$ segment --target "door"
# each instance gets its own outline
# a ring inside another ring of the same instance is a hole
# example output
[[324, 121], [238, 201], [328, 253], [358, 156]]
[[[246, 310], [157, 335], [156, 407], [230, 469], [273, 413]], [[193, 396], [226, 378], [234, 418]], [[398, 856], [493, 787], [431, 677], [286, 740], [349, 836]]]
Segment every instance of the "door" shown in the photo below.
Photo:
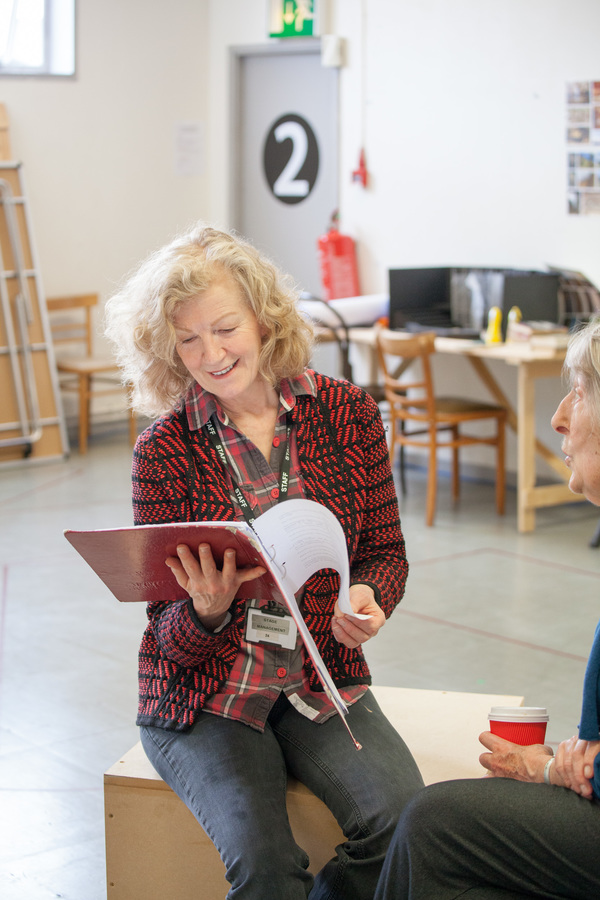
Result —
[[294, 278], [302, 289], [320, 296], [321, 290], [317, 251], [317, 237], [326, 231], [332, 214], [337, 209], [338, 197], [337, 69], [321, 65], [320, 43], [311, 43], [301, 50], [275, 47], [236, 50], [237, 102], [235, 112], [235, 154], [232, 194], [234, 227]]

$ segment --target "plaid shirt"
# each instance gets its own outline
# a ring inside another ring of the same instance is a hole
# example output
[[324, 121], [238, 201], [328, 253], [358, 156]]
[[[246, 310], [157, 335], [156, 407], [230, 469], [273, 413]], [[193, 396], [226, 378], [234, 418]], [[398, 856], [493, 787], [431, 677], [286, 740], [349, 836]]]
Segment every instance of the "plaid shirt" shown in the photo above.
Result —
[[[323, 722], [336, 712], [325, 693], [311, 691], [303, 666], [305, 650], [301, 637], [297, 636], [295, 649], [289, 651], [276, 644], [248, 642], [242, 637], [241, 646], [224, 690], [208, 699], [203, 710], [241, 722], [263, 732], [270, 710], [282, 690], [299, 713], [316, 722]], [[191, 430], [202, 428], [210, 417], [217, 431], [228, 458], [231, 470], [228, 474], [231, 496], [241, 520], [243, 515], [235, 500], [230, 472], [257, 517], [279, 501], [279, 476], [286, 450], [287, 412], [294, 406], [296, 396], [303, 394], [315, 395], [315, 383], [309, 371], [297, 378], [283, 380], [280, 386], [280, 407], [269, 460], [239, 431], [221, 408], [215, 397], [196, 387], [191, 389], [186, 400], [186, 416]], [[305, 497], [299, 469], [295, 435], [292, 430], [288, 499]], [[348, 705], [354, 702], [368, 690], [364, 684], [340, 690], [343, 699]], [[297, 598], [301, 604], [301, 591]]]

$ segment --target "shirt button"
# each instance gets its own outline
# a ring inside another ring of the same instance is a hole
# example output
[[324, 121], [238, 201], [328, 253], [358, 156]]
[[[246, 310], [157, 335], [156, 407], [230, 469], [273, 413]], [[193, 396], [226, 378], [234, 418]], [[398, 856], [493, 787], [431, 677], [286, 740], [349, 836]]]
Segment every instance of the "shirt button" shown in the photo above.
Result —
[[270, 494], [273, 499], [277, 499], [279, 497], [279, 493], [280, 493], [278, 488], [273, 488], [270, 492]]
[[287, 675], [287, 671], [284, 667], [280, 667], [277, 669], [277, 673], [276, 673], [279, 678], [283, 678]]
[[274, 447], [278, 447], [280, 443], [280, 438], [278, 437], [274, 437], [273, 441], [273, 445]]

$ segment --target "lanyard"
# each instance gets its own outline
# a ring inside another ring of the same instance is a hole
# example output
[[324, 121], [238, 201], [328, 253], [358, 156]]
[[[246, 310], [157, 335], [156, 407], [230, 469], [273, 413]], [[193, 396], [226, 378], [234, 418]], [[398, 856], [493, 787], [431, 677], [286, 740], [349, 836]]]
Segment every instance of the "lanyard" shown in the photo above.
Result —
[[[256, 517], [252, 514], [250, 505], [233, 476], [233, 472], [224, 447], [212, 420], [208, 419], [206, 423], [206, 428], [211, 441], [219, 457], [222, 466], [228, 471], [231, 478], [234, 493], [239, 506], [247, 523], [252, 527]], [[279, 480], [279, 488], [278, 503], [286, 499], [289, 491], [289, 481], [291, 462], [291, 436], [292, 424], [291, 415], [288, 411], [286, 415], [286, 448]]]

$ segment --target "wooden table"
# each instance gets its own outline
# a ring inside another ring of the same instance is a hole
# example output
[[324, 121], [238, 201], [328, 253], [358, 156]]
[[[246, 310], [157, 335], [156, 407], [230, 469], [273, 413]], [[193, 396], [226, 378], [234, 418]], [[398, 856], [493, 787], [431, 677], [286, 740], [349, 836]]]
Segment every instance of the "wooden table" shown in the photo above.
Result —
[[[565, 356], [565, 348], [533, 346], [527, 342], [487, 345], [471, 340], [437, 337], [435, 345], [437, 352], [466, 358], [497, 402], [506, 408], [508, 425], [517, 435], [517, 494], [518, 528], [520, 532], [534, 531], [536, 509], [544, 507], [584, 501], [583, 497], [573, 494], [568, 487], [570, 471], [562, 459], [538, 439], [535, 432], [535, 387], [537, 379], [560, 376]], [[491, 372], [489, 363], [496, 360], [517, 367], [517, 406], [515, 410]], [[536, 458], [539, 454], [561, 480], [557, 484], [536, 485]], [[355, 327], [347, 330], [350, 343], [374, 348], [374, 329], [370, 327]], [[373, 374], [377, 365], [374, 352], [372, 356]], [[322, 330], [321, 338], [327, 340], [326, 330]]]
[[[537, 508], [581, 501], [586, 499], [571, 492], [567, 484], [571, 474], [562, 457], [557, 455], [535, 436], [535, 388], [537, 379], [561, 376], [565, 355], [565, 348], [533, 347], [527, 342], [487, 345], [447, 338], [436, 338], [436, 351], [449, 354], [458, 354], [467, 358], [478, 376], [498, 402], [507, 409], [507, 423], [517, 435], [517, 503], [519, 532], [529, 532], [535, 529], [535, 512]], [[490, 371], [488, 363], [494, 359], [517, 367], [517, 408], [516, 413]], [[536, 485], [536, 458], [539, 454], [560, 478], [559, 484]]]

